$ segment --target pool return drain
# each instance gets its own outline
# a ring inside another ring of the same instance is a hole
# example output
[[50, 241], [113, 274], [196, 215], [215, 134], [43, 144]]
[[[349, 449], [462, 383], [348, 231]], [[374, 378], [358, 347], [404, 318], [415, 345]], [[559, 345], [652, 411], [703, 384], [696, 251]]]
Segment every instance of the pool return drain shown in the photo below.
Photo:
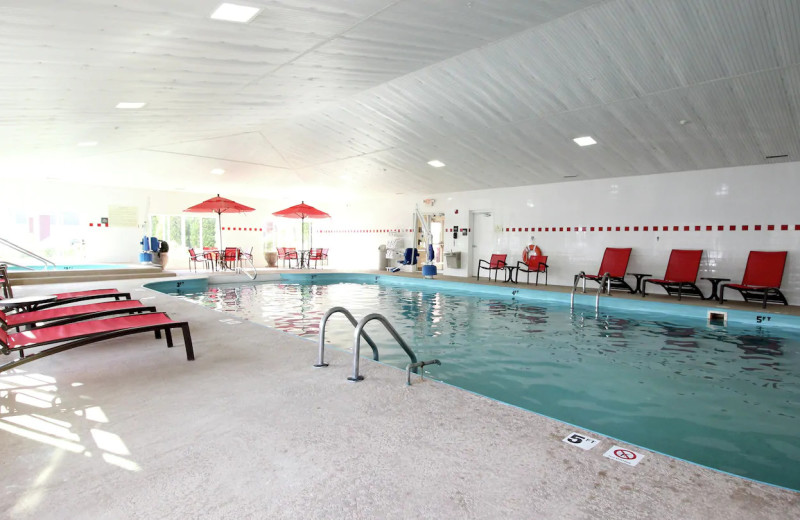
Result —
[[727, 325], [727, 312], [713, 311], [709, 310], [707, 313], [707, 319], [709, 324], [712, 325], [723, 326]]

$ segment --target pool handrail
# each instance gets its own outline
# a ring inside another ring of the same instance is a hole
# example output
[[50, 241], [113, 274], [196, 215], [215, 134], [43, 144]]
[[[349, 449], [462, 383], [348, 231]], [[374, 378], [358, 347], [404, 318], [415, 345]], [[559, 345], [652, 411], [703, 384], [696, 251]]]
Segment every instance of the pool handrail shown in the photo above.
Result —
[[[0, 243], [5, 245], [21, 253], [31, 257], [44, 263], [44, 269], [46, 270], [48, 264], [51, 264], [55, 269], [56, 265], [53, 261], [47, 259], [28, 250], [3, 238], [0, 238]], [[9, 261], [4, 263], [10, 263]], [[22, 265], [17, 267], [23, 267]]]
[[[346, 308], [339, 306], [328, 309], [320, 321], [319, 346], [318, 360], [314, 367], [325, 367], [330, 366], [324, 362], [324, 344], [326, 324], [328, 320], [333, 314], [338, 313], [344, 314], [353, 326], [357, 328], [358, 322], [354, 317]], [[373, 360], [379, 360], [378, 350], [376, 345], [366, 332], [363, 332], [364, 338], [373, 350]]]
[[[363, 333], [363, 329], [366, 324], [373, 320], [377, 320], [382, 323], [401, 347], [409, 356], [413, 365], [418, 362], [417, 357], [384, 315], [373, 313], [367, 315], [359, 321], [354, 333], [353, 364], [353, 376], [347, 378], [349, 381], [356, 382], [363, 380], [363, 376], [359, 375], [360, 345], [360, 340]], [[414, 366], [411, 370], [415, 373], [418, 373], [418, 369]], [[375, 352], [377, 361], [377, 349]]]
[[[611, 283], [610, 272], [603, 273], [596, 295], [595, 311], [599, 313], [599, 301], [600, 295], [603, 291], [605, 286], [607, 286], [607, 292], [610, 297], [611, 295]], [[574, 297], [578, 284], [579, 280], [584, 279], [584, 293], [585, 291], [585, 272], [581, 270], [574, 278], [573, 286], [570, 297], [570, 310], [574, 310]]]

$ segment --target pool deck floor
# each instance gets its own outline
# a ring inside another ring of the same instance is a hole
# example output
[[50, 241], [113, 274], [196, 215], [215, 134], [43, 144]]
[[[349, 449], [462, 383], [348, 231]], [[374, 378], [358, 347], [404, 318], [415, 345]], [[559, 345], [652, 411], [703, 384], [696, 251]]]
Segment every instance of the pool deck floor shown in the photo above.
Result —
[[[148, 334], [116, 339], [53, 355], [0, 374], [0, 450], [4, 479], [0, 505], [9, 519], [233, 518], [278, 519], [781, 519], [800, 518], [800, 493], [742, 479], [589, 433], [601, 443], [586, 452], [561, 440], [584, 430], [428, 379], [405, 385], [405, 372], [364, 359], [361, 363], [362, 383], [347, 382], [353, 359], [345, 352], [327, 349], [328, 368], [315, 368], [317, 343], [142, 288], [147, 279], [92, 283], [19, 286], [14, 296], [113, 286], [168, 313], [172, 319], [190, 322], [196, 360], [187, 362], [180, 332], [171, 350]], [[634, 468], [602, 456], [615, 443], [645, 455]], [[769, 311], [799, 311], [772, 305]], [[549, 291], [570, 289], [539, 286]]]

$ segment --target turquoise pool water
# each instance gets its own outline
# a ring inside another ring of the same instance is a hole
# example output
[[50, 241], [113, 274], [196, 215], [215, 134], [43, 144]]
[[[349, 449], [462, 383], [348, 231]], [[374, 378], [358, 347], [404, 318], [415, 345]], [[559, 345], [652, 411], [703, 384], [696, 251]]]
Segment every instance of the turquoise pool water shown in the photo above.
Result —
[[[447, 292], [427, 286], [389, 285], [381, 283], [329, 283], [320, 277], [311, 283], [284, 282], [172, 290], [173, 294], [211, 308], [309, 338], [317, 338], [320, 317], [332, 306], [345, 306], [358, 318], [374, 311], [386, 315], [421, 360], [439, 358], [443, 364], [425, 371], [431, 378], [644, 447], [741, 476], [794, 489], [800, 489], [800, 446], [797, 442], [798, 412], [800, 405], [800, 347], [796, 329], [750, 325], [711, 326], [705, 320], [655, 312], [637, 312], [615, 309], [595, 315], [593, 304], [570, 311], [568, 302], [456, 290]], [[409, 359], [377, 322], [365, 329], [380, 346], [381, 361], [404, 369]], [[340, 349], [351, 349], [353, 327], [339, 314], [327, 325], [327, 340]], [[370, 356], [370, 349], [362, 344], [363, 355]]]

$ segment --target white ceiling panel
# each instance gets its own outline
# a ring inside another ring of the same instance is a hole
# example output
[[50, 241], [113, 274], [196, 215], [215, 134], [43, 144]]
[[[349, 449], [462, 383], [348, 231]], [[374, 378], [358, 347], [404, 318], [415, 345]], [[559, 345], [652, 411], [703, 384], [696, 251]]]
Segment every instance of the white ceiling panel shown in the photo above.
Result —
[[[799, 159], [800, 137], [800, 2], [791, 0], [279, 0], [246, 2], [263, 9], [248, 25], [209, 19], [219, 0], [144, 0], [124, 3], [105, 0], [5, 0], [0, 6], [3, 28], [0, 32], [0, 175], [27, 175], [112, 185], [147, 184], [155, 188], [251, 194], [256, 190], [293, 194], [308, 190], [362, 197], [375, 193], [429, 193], [747, 165]], [[571, 138], [592, 134], [599, 144], [579, 149]], [[119, 101], [147, 102], [140, 110], [116, 110]], [[426, 164], [434, 157], [448, 164], [438, 170]], [[76, 147], [81, 141], [99, 141], [95, 148]], [[227, 170], [223, 177], [208, 174], [215, 166]], [[786, 159], [764, 159], [786, 153]]]

